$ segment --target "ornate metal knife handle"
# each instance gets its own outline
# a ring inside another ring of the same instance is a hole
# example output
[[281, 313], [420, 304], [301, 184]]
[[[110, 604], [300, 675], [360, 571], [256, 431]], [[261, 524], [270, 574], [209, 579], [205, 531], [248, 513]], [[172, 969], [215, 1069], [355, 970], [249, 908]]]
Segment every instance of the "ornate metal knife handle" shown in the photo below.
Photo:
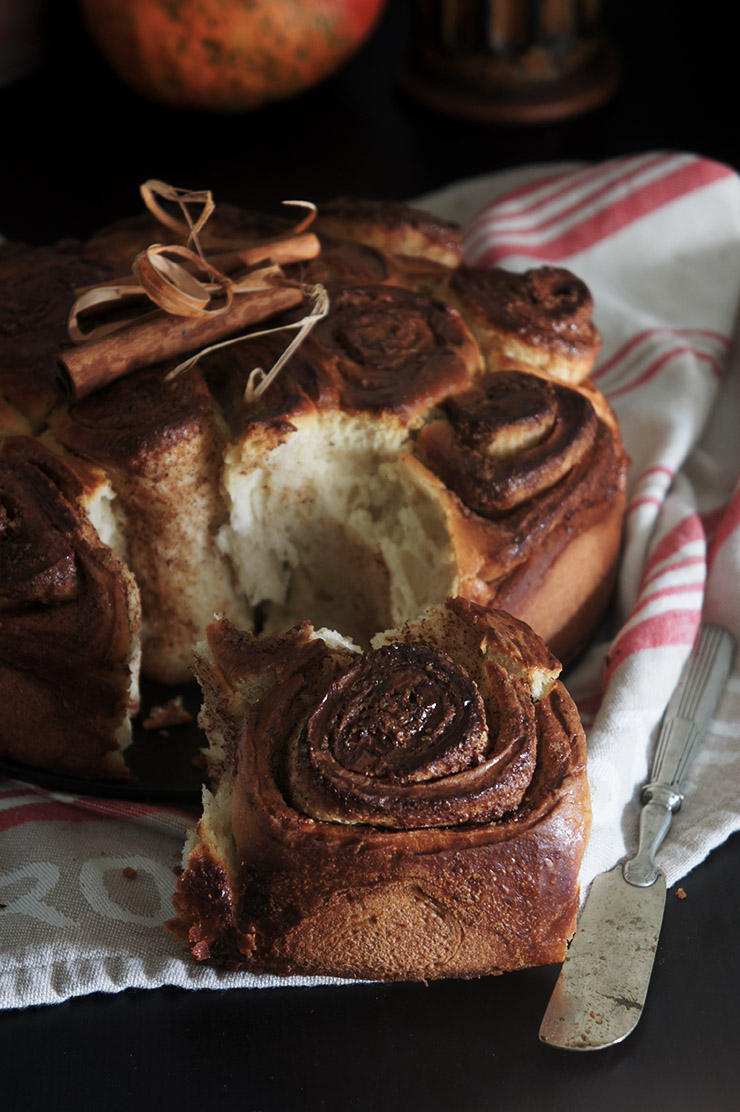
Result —
[[734, 640], [728, 631], [718, 626], [705, 624], [701, 629], [673, 696], [669, 702], [662, 722], [649, 782], [643, 786], [638, 851], [623, 867], [624, 877], [629, 883], [639, 887], [647, 887], [654, 883], [660, 873], [653, 859], [670, 828], [673, 813], [680, 808], [683, 798], [681, 787], [685, 774], [718, 701], [729, 674], [734, 650]]

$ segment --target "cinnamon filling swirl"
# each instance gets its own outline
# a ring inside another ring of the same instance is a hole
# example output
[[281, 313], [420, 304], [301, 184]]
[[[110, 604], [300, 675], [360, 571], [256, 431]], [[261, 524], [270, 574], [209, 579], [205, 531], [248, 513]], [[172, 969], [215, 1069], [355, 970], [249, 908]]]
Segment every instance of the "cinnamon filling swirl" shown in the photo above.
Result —
[[[332, 310], [328, 318], [318, 324], [296, 359], [288, 366], [279, 390], [289, 393], [291, 380], [307, 393], [306, 384], [313, 378], [324, 401], [333, 393], [335, 404], [351, 412], [392, 411], [407, 421], [465, 387], [480, 365], [480, 354], [458, 312], [408, 290], [386, 286], [358, 286], [336, 290], [332, 295]], [[265, 399], [270, 407], [269, 390]]]
[[[77, 503], [80, 485], [74, 475], [53, 455], [28, 438], [10, 438], [3, 446], [0, 463], [0, 696], [4, 710], [0, 724], [0, 755], [44, 767], [93, 775], [124, 774], [124, 770], [107, 760], [124, 739], [128, 712], [136, 709], [136, 644], [139, 618], [138, 595], [130, 574], [96, 535]], [[28, 751], [28, 736], [38, 739], [35, 751]]]
[[585, 283], [567, 269], [555, 267], [538, 267], [519, 274], [500, 268], [479, 268], [464, 266], [456, 269], [451, 282], [452, 291], [467, 298], [489, 321], [536, 344], [576, 347], [581, 344], [593, 344], [595, 330], [592, 323], [593, 300]]
[[513, 371], [489, 375], [475, 388], [445, 404], [448, 423], [435, 423], [422, 432], [420, 442], [433, 469], [470, 509], [487, 518], [499, 517], [555, 486], [585, 458], [595, 443], [598, 421], [591, 402], [579, 391], [525, 372]]
[[308, 718], [293, 755], [290, 788], [296, 805], [313, 818], [323, 821], [364, 823], [397, 830], [488, 823], [516, 807], [530, 782], [536, 755], [536, 734], [531, 696], [523, 683], [489, 660], [479, 685], [470, 673], [438, 647], [423, 642], [412, 644], [398, 642], [369, 652], [337, 678]]

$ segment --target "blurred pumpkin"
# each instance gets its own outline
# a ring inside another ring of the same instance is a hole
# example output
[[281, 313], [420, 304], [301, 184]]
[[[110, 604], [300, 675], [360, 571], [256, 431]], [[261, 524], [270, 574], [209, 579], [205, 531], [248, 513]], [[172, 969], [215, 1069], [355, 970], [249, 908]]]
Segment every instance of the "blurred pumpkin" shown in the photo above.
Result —
[[80, 0], [81, 12], [91, 36], [115, 73], [129, 86], [146, 98], [179, 107], [217, 111], [240, 111], [255, 108], [270, 101], [288, 98], [325, 79], [356, 51], [373, 30], [386, 0]]

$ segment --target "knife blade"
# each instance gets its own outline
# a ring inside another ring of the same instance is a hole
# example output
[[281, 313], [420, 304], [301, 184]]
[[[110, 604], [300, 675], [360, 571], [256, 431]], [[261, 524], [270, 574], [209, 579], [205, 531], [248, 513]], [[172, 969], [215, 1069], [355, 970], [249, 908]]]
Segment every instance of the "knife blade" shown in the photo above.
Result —
[[579, 918], [578, 925], [540, 1027], [539, 1038], [546, 1044], [572, 1050], [597, 1050], [622, 1041], [634, 1029], [643, 1011], [663, 919], [666, 891], [665, 876], [655, 864], [655, 854], [669, 831], [673, 814], [682, 805], [682, 781], [729, 675], [735, 643], [728, 631], [719, 626], [703, 624], [661, 722], [650, 778], [642, 789], [638, 847], [635, 856], [594, 879]]

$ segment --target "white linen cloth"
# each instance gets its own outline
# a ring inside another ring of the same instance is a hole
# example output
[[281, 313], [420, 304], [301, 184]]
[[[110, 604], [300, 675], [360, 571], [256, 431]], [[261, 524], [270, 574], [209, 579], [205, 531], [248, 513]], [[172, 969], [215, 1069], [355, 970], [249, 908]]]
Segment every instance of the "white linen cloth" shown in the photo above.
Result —
[[[464, 224], [469, 261], [521, 269], [543, 263], [566, 266], [584, 279], [592, 290], [604, 343], [593, 377], [617, 412], [631, 462], [624, 551], [614, 615], [567, 681], [587, 729], [594, 824], [582, 872], [582, 889], [635, 845], [640, 785], [647, 779], [654, 734], [702, 618], [723, 623], [740, 639], [740, 365], [731, 345], [740, 293], [740, 179], [729, 167], [692, 155], [666, 150], [594, 164], [529, 167], [454, 185], [416, 203]], [[217, 988], [319, 983], [223, 972], [197, 965], [164, 930], [184, 836], [194, 816], [169, 808], [70, 796], [0, 779], [0, 1007], [14, 1007], [53, 1002], [95, 991], [167, 985]], [[672, 885], [740, 827], [740, 652], [724, 694], [689, 774], [684, 803], [658, 859]]]

